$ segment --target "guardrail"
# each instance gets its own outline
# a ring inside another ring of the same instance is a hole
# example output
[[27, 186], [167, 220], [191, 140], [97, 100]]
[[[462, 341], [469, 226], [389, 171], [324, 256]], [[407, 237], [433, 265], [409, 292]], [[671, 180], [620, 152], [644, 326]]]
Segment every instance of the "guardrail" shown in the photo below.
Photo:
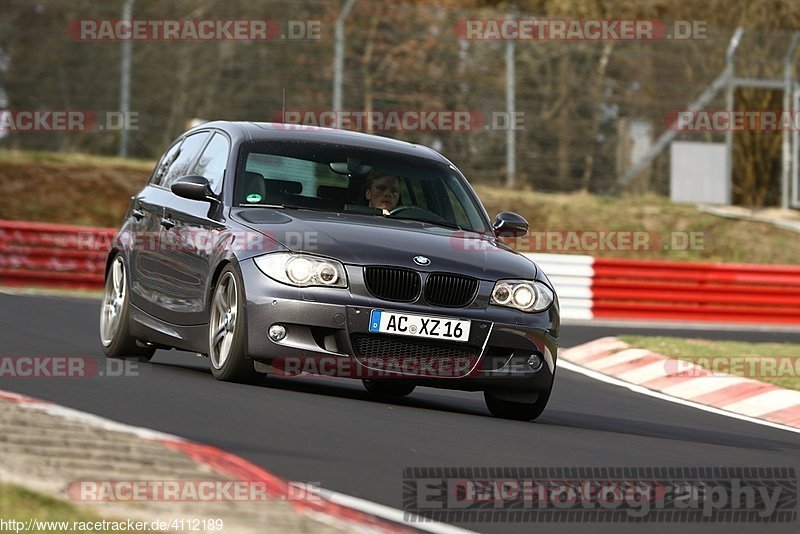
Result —
[[[576, 255], [531, 253], [525, 255], [536, 261], [553, 283], [559, 296], [562, 317], [566, 319], [648, 319], [652, 320], [800, 324], [800, 266], [674, 262], [599, 258]], [[96, 289], [102, 289], [107, 250], [103, 243], [109, 243], [115, 229], [0, 220], [0, 285], [26, 285]]]
[[114, 233], [115, 229], [0, 220], [0, 284], [11, 286], [35, 286], [98, 289], [103, 287], [105, 262], [107, 250], [91, 244], [108, 242]]
[[595, 318], [642, 319], [726, 322], [800, 324], [800, 266], [709, 263], [686, 263], [598, 258], [593, 262], [594, 276], [592, 285], [593, 303], [592, 310]]
[[561, 316], [564, 319], [593, 319], [593, 298], [592, 283], [594, 275], [594, 258], [590, 256], [540, 253], [526, 253], [525, 255], [533, 260], [541, 267], [555, 287], [559, 300]]
[[540, 265], [553, 283], [560, 299], [562, 317], [569, 319], [614, 319], [661, 320], [691, 322], [720, 322], [762, 324], [800, 324], [800, 266], [711, 263], [695, 263], [599, 258], [584, 256], [545, 254], [527, 254]]

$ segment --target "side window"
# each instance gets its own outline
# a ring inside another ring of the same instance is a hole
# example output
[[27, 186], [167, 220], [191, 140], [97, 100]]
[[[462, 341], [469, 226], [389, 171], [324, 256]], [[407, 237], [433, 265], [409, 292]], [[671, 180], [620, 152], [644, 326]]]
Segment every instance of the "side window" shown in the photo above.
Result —
[[449, 200], [455, 215], [456, 222], [459, 226], [466, 227], [470, 227], [470, 222], [467, 216], [463, 206], [450, 188], [448, 186], [447, 191]]
[[207, 131], [188, 136], [180, 146], [178, 153], [169, 167], [160, 183], [161, 186], [168, 188], [179, 178], [189, 174], [191, 164], [202, 148], [209, 135]]
[[195, 168], [194, 173], [203, 176], [208, 179], [212, 190], [216, 195], [220, 192], [224, 175], [227, 165], [230, 147], [227, 138], [221, 134], [216, 133], [204, 150]]
[[166, 151], [156, 167], [150, 180], [150, 183], [156, 185], [160, 185], [162, 179], [177, 156], [181, 143], [177, 142]]
[[404, 205], [414, 205], [414, 200], [412, 197], [409, 187], [409, 179], [401, 177], [400, 182], [400, 187], [399, 204]]
[[419, 206], [428, 209], [428, 203], [424, 189], [419, 179], [413, 178], [408, 178], [408, 184], [404, 183], [402, 189], [408, 188], [408, 194], [405, 194], [405, 191], [401, 191], [401, 197], [406, 204]]

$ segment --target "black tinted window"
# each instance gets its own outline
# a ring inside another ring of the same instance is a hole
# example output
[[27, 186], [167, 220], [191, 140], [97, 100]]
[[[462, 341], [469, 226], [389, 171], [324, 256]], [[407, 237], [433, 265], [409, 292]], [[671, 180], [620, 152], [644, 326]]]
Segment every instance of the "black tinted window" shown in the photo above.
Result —
[[203, 176], [208, 179], [213, 193], [219, 193], [221, 188], [229, 154], [229, 143], [226, 137], [216, 132], [213, 137], [203, 152], [194, 170], [194, 174]]
[[176, 143], [166, 151], [155, 169], [150, 183], [157, 185], [161, 184], [162, 180], [177, 156], [181, 143]]
[[191, 169], [190, 166], [202, 148], [209, 135], [208, 131], [187, 136], [180, 146], [176, 156], [161, 180], [161, 186], [168, 188], [179, 178], [189, 174]]

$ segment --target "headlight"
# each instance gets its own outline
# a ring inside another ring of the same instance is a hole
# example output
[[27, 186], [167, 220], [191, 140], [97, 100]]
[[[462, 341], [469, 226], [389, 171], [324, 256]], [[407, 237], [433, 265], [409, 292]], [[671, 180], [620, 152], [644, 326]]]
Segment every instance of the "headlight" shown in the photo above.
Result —
[[285, 264], [285, 271], [290, 281], [297, 285], [306, 285], [311, 281], [313, 274], [314, 263], [308, 259], [301, 256], [300, 257], [290, 258]]
[[554, 301], [554, 295], [551, 289], [542, 283], [537, 281], [517, 280], [501, 280], [496, 283], [492, 293], [490, 303], [497, 305], [515, 308], [527, 312], [541, 312], [548, 308]]
[[317, 286], [347, 288], [347, 282], [344, 267], [339, 261], [306, 254], [278, 253], [273, 253], [255, 258], [255, 263], [264, 274], [280, 282], [295, 286], [302, 287]]

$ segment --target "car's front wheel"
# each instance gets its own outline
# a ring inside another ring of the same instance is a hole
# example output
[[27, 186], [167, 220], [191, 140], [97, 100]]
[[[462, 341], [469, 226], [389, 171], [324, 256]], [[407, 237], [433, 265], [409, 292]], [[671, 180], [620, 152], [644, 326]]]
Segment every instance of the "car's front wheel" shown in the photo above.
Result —
[[490, 391], [485, 391], [484, 396], [487, 407], [492, 415], [496, 417], [516, 420], [529, 421], [537, 419], [544, 411], [549, 400], [551, 389], [539, 392], [534, 401], [520, 402], [507, 400], [496, 394]]
[[123, 359], [139, 361], [149, 361], [155, 352], [154, 348], [141, 345], [137, 340], [130, 335], [129, 324], [129, 296], [127, 271], [125, 262], [122, 255], [116, 255], [107, 271], [101, 311], [100, 324], [101, 343], [106, 357], [116, 359]]
[[213, 376], [219, 380], [225, 381], [250, 383], [260, 379], [261, 375], [255, 372], [253, 361], [246, 357], [246, 342], [247, 328], [244, 307], [244, 291], [240, 276], [233, 266], [229, 265], [224, 268], [219, 277], [212, 296], [208, 334], [209, 342], [209, 358]]
[[362, 381], [365, 388], [370, 393], [379, 395], [402, 396], [408, 396], [414, 391], [415, 385], [406, 383], [391, 381], [379, 381], [364, 379]]

